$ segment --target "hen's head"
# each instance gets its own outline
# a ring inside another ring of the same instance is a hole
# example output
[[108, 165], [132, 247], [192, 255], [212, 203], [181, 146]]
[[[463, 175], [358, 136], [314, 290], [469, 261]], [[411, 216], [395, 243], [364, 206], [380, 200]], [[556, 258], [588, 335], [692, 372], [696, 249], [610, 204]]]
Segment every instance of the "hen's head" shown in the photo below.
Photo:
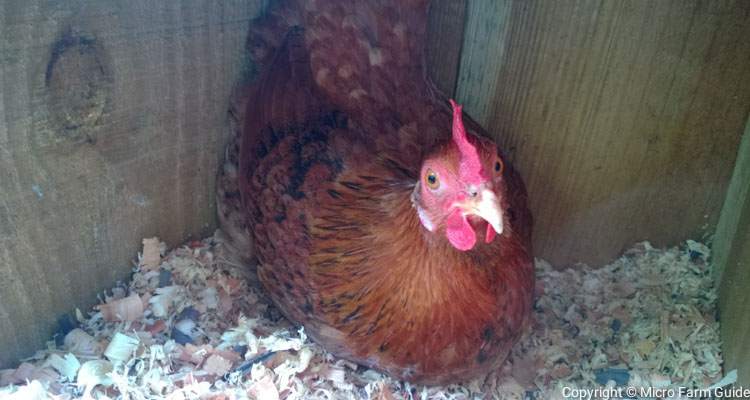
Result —
[[436, 149], [423, 161], [420, 174], [420, 179], [415, 190], [414, 202], [422, 224], [427, 230], [440, 234], [445, 234], [449, 242], [458, 250], [465, 251], [472, 249], [476, 243], [477, 229], [483, 234], [485, 242], [490, 243], [497, 234], [501, 234], [503, 229], [503, 217], [500, 199], [502, 181], [503, 163], [498, 155], [496, 145], [490, 141], [467, 134], [462, 119], [462, 107], [451, 100], [453, 112], [452, 140]]

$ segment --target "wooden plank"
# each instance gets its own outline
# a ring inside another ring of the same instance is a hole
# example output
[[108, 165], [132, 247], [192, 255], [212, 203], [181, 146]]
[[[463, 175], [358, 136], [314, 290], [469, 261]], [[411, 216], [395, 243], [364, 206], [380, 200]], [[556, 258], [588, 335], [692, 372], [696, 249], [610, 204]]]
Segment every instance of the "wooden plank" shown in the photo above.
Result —
[[743, 229], [748, 229], [750, 226], [741, 226], [743, 218], [742, 213], [747, 211], [750, 206], [750, 118], [746, 125], [744, 134], [740, 145], [734, 170], [725, 198], [721, 213], [712, 244], [712, 257], [715, 265], [716, 281], [721, 282], [723, 278], [723, 274], [733, 254], [739, 247], [743, 233]]
[[580, 261], [599, 264], [610, 260], [635, 241], [648, 240], [660, 246], [713, 231], [726, 190], [750, 101], [750, 2], [681, 0], [615, 1], [575, 0], [551, 1], [477, 0], [469, 2], [457, 96], [469, 112], [493, 133], [526, 179], [536, 220], [535, 240], [536, 254], [560, 265]]
[[462, 49], [456, 95], [467, 111], [490, 132], [494, 133], [494, 128], [488, 125], [492, 111], [494, 97], [500, 92], [498, 69], [504, 59], [510, 24], [509, 20], [513, 3], [507, 0], [491, 1], [470, 1], [465, 24], [464, 44]]
[[750, 382], [750, 319], [747, 314], [750, 307], [750, 236], [750, 120], [748, 120], [735, 167], [717, 229], [712, 248], [713, 261], [719, 271], [720, 287], [720, 308], [723, 349], [725, 357], [725, 370], [738, 369], [738, 386], [749, 387]]
[[61, 2], [33, 1], [0, 3], [0, 277], [0, 368], [44, 345], [54, 331], [56, 318], [76, 308], [89, 309], [98, 293], [127, 276], [142, 237], [157, 235], [173, 245], [193, 236], [211, 232], [215, 225], [214, 182], [225, 129], [230, 89], [245, 71], [244, 46], [249, 22], [259, 11], [260, 1], [126, 1], [74, 0]]
[[464, 28], [467, 0], [433, 0], [430, 4], [427, 32], [426, 58], [429, 76], [439, 89], [449, 96], [453, 96], [455, 92], [459, 63], [464, 37]]

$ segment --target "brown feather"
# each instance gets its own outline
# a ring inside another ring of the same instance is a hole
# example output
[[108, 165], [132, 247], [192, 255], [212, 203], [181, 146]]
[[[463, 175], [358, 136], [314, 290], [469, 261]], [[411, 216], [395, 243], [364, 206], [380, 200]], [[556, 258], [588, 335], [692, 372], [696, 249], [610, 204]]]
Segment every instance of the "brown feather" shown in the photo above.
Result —
[[[419, 21], [407, 32], [416, 35], [401, 43], [386, 33], [407, 20], [426, 19], [426, 1], [398, 2], [394, 0], [376, 2], [382, 9], [364, 2], [310, 1], [303, 10], [301, 20], [307, 22], [308, 31], [292, 27], [261, 72], [259, 82], [250, 90], [245, 129], [240, 150], [239, 186], [259, 261], [258, 277], [284, 316], [305, 326], [309, 335], [332, 353], [389, 373], [398, 378], [425, 383], [445, 383], [471, 378], [495, 368], [504, 360], [521, 331], [531, 308], [534, 277], [529, 244], [531, 223], [522, 181], [511, 167], [506, 170], [503, 208], [507, 210], [504, 233], [489, 244], [482, 243], [469, 252], [456, 251], [442, 235], [427, 231], [421, 224], [411, 201], [423, 157], [450, 137], [451, 114], [446, 102], [421, 75], [421, 59], [407, 50], [422, 48], [424, 21]], [[316, 78], [323, 68], [343, 68], [351, 62], [353, 78], [330, 85]], [[364, 66], [360, 47], [366, 38], [366, 48], [376, 42], [386, 56], [383, 67]], [[350, 96], [357, 87], [367, 87], [367, 96]], [[321, 38], [336, 34], [340, 40], [320, 43]], [[480, 129], [469, 122], [467, 127], [476, 134]], [[272, 26], [280, 25], [278, 10]]]

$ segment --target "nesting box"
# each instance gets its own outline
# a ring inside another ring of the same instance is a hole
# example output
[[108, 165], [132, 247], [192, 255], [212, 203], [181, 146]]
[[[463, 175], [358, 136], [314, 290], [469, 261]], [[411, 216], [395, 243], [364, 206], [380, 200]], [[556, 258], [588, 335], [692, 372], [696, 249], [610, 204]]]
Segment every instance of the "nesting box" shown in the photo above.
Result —
[[[690, 238], [710, 242], [719, 300], [725, 371], [738, 369], [738, 383], [750, 386], [750, 343], [747, 338], [750, 277], [750, 39], [750, 3], [741, 1], [601, 1], [433, 0], [428, 17], [426, 56], [430, 77], [441, 90], [465, 104], [465, 111], [489, 131], [526, 181], [535, 222], [534, 255], [560, 267], [607, 264], [636, 242], [647, 240], [655, 247], [673, 246]], [[217, 227], [216, 180], [231, 129], [230, 98], [256, 77], [245, 45], [249, 27], [268, 5], [266, 0], [168, 2], [75, 0], [63, 2], [6, 0], [0, 7], [0, 275], [0, 367], [14, 367], [75, 319], [75, 309], [88, 310], [103, 291], [128, 280], [142, 238], [158, 236], [170, 247], [212, 234]]]

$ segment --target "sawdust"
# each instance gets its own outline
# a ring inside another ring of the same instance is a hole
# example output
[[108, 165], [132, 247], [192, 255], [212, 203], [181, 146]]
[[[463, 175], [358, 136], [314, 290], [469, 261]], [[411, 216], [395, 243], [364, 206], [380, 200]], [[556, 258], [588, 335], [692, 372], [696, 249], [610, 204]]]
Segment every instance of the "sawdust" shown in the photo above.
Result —
[[70, 399], [77, 398], [120, 399], [403, 399], [563, 399], [563, 389], [625, 386], [706, 388], [722, 379], [722, 362], [716, 308], [717, 295], [712, 281], [708, 247], [692, 240], [672, 249], [654, 249], [646, 242], [637, 245], [611, 264], [598, 269], [582, 265], [560, 271], [537, 259], [537, 297], [531, 330], [517, 345], [510, 360], [498, 371], [491, 371], [486, 378], [447, 387], [423, 387], [393, 380], [381, 374], [334, 357], [307, 338], [304, 331], [282, 318], [255, 287], [249, 287], [248, 269], [232, 263], [218, 231], [215, 236], [169, 251], [159, 242], [148, 239], [128, 287], [117, 286], [103, 296], [102, 303], [86, 315], [77, 310], [77, 326], [14, 369], [0, 371], [0, 398], [23, 399]]

